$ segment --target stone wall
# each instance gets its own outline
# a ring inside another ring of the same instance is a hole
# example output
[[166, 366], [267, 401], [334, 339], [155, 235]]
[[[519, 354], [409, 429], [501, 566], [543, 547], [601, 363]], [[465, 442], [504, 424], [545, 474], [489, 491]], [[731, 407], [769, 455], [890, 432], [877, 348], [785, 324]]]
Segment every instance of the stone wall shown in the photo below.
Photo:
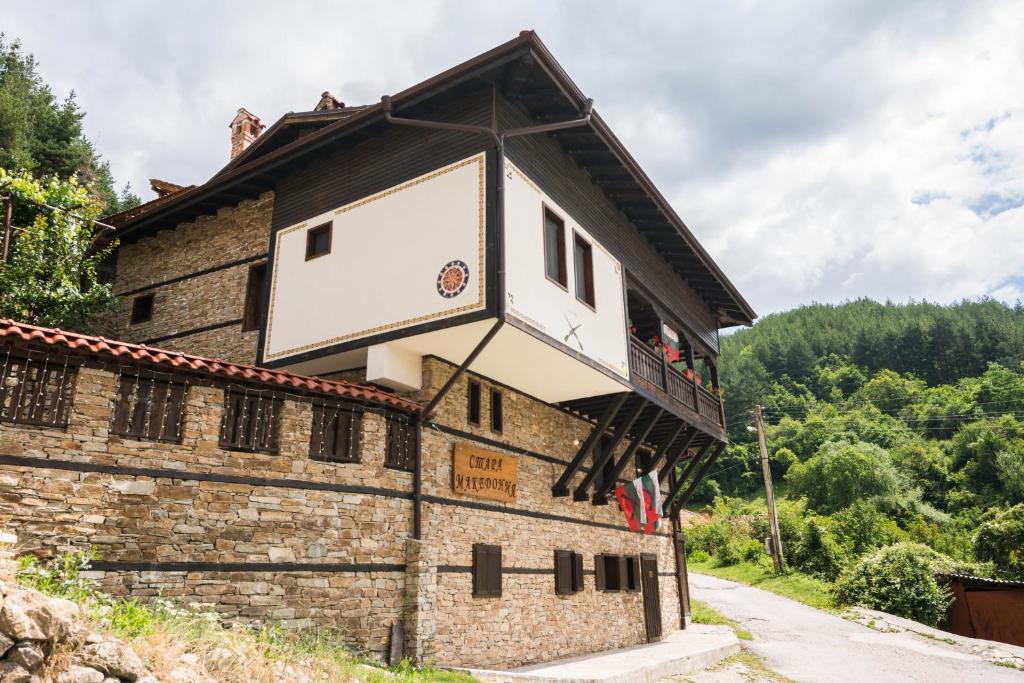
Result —
[[[656, 555], [658, 564], [663, 633], [679, 628], [679, 603], [671, 538], [667, 523], [659, 535], [647, 536], [628, 532], [616, 502], [601, 506], [551, 496], [551, 488], [579, 447], [573, 441], [585, 439], [591, 424], [506, 387], [494, 386], [503, 392], [503, 432], [489, 430], [489, 401], [482, 401], [481, 428], [466, 423], [468, 380], [462, 380], [437, 409], [436, 423], [555, 458], [557, 463], [526, 455], [517, 455], [519, 485], [515, 502], [509, 505], [451, 494], [452, 448], [462, 437], [427, 428], [423, 438], [423, 493], [444, 501], [424, 503], [424, 541], [438, 570], [421, 575], [419, 589], [433, 607], [431, 621], [418, 623], [423, 657], [441, 664], [486, 667], [515, 666], [647, 642], [641, 592], [597, 592], [593, 575], [595, 554]], [[501, 598], [475, 598], [472, 594], [472, 547], [476, 542], [502, 546], [503, 584]], [[584, 555], [584, 591], [570, 595], [555, 594], [554, 550], [573, 550]], [[428, 359], [425, 363], [424, 395], [432, 395], [454, 369], [442, 360]], [[485, 378], [473, 377], [482, 383], [484, 397], [492, 386]], [[513, 453], [517, 451], [477, 443], [498, 452]]]
[[312, 416], [311, 403], [300, 397], [285, 398], [281, 415], [279, 452], [274, 455], [223, 450], [218, 444], [224, 389], [207, 381], [189, 385], [181, 444], [134, 440], [109, 434], [116, 370], [86, 365], [78, 370], [69, 427], [64, 430], [0, 422], [0, 519], [20, 537], [20, 550], [47, 557], [67, 550], [97, 549], [96, 578], [113, 593], [146, 597], [162, 594], [213, 603], [225, 617], [243, 620], [279, 619], [287, 626], [327, 625], [340, 627], [351, 644], [378, 654], [386, 652], [390, 625], [403, 618], [405, 537], [411, 527], [410, 474], [383, 467], [385, 414], [369, 413], [364, 418], [362, 463], [334, 464], [310, 460], [308, 453]]
[[[127, 242], [119, 247], [114, 291], [123, 296], [118, 309], [103, 325], [104, 335], [127, 341], [153, 343], [161, 347], [244, 363], [255, 363], [258, 331], [242, 332], [241, 327], [249, 269], [264, 261], [268, 250], [274, 195], [268, 191], [255, 200], [244, 200], [236, 207], [221, 208], [217, 213], [134, 242]], [[133, 298], [155, 294], [152, 320], [143, 323], [129, 324]]]
[[[0, 423], [0, 518], [20, 535], [22, 549], [44, 556], [94, 547], [100, 555], [95, 576], [109, 592], [146, 598], [161, 595], [211, 603], [227, 618], [249, 621], [274, 620], [295, 628], [317, 625], [340, 627], [351, 644], [381, 656], [388, 648], [391, 625], [404, 623], [406, 654], [443, 665], [512, 666], [646, 642], [642, 592], [597, 592], [593, 572], [595, 554], [654, 555], [658, 562], [662, 628], [665, 634], [679, 627], [679, 608], [672, 543], [667, 529], [651, 537], [628, 532], [616, 503], [600, 506], [551, 496], [551, 487], [592, 425], [576, 417], [503, 386], [504, 425], [500, 434], [489, 430], [489, 401], [482, 401], [481, 427], [466, 424], [466, 380], [456, 384], [423, 434], [423, 539], [412, 540], [412, 474], [384, 467], [387, 413], [368, 413], [363, 422], [361, 463], [333, 465], [308, 458], [312, 411], [308, 398], [283, 396], [278, 454], [225, 451], [219, 444], [224, 386], [208, 379], [190, 378], [180, 443], [143, 441], [111, 435], [110, 428], [118, 366], [89, 361], [77, 371], [69, 426], [62, 429]], [[519, 482], [516, 502], [507, 505], [453, 494], [451, 487], [452, 448], [460, 441], [518, 456]], [[502, 546], [504, 575], [501, 598], [475, 598], [472, 594], [472, 546], [478, 542]], [[582, 593], [555, 595], [554, 550], [572, 550], [583, 554], [586, 574]], [[441, 360], [426, 359], [423, 397], [432, 396], [454, 368]], [[492, 384], [480, 377], [486, 397]]]

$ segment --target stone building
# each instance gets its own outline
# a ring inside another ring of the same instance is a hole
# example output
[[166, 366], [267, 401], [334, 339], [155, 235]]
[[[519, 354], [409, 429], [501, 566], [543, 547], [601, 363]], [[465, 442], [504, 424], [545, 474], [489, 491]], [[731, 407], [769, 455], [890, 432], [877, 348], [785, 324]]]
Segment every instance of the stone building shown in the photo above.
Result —
[[379, 655], [403, 645], [406, 655], [444, 665], [513, 666], [656, 640], [684, 626], [688, 602], [678, 511], [713, 465], [727, 438], [717, 379], [718, 329], [753, 320], [752, 311], [534, 33], [528, 33], [371, 106], [347, 106], [325, 92], [313, 111], [287, 114], [267, 129], [245, 108], [231, 121], [231, 161], [206, 183], [187, 187], [154, 180], [158, 199], [107, 220], [119, 228], [114, 285], [123, 307], [103, 323], [109, 340], [0, 322], [0, 515], [30, 549], [43, 554], [94, 546], [97, 577], [119, 595], [202, 597], [229, 618], [337, 627], [352, 644]]

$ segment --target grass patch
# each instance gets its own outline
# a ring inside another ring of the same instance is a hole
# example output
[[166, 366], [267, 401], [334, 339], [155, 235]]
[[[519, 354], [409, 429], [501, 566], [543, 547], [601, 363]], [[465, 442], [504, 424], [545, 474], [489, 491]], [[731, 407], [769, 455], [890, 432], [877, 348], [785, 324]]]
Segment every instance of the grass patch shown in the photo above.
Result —
[[720, 566], [713, 560], [689, 563], [689, 569], [694, 572], [703, 573], [760, 588], [795, 600], [816, 608], [836, 612], [836, 606], [833, 601], [830, 584], [793, 570], [783, 575], [777, 575], [771, 570], [749, 562], [743, 562], [728, 566]]
[[694, 623], [709, 625], [723, 625], [728, 626], [733, 629], [739, 639], [748, 641], [753, 640], [752, 634], [740, 626], [738, 622], [722, 614], [705, 603], [691, 598], [691, 618]]
[[28, 555], [20, 558], [17, 582], [46, 594], [71, 600], [80, 605], [91, 629], [112, 633], [131, 645], [151, 670], [161, 679], [185, 662], [198, 673], [226, 683], [275, 683], [279, 681], [306, 678], [318, 681], [356, 681], [370, 683], [470, 683], [477, 680], [465, 673], [414, 666], [408, 660], [387, 668], [347, 648], [341, 630], [325, 628], [287, 631], [273, 624], [255, 627], [223, 622], [211, 605], [193, 603], [184, 605], [160, 598], [148, 604], [135, 599], [117, 598], [98, 591], [94, 583], [81, 575], [95, 558], [93, 553], [66, 554], [44, 565]]

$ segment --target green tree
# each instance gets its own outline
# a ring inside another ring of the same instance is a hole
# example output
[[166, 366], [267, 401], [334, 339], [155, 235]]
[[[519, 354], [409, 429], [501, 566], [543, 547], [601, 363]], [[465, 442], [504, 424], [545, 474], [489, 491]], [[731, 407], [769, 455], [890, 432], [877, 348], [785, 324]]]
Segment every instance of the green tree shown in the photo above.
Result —
[[[996, 502], [1013, 497], [1015, 482], [1007, 480], [1007, 471], [1014, 480], [1015, 465], [1024, 453], [1024, 424], [1008, 414], [1000, 418], [980, 421], [964, 426], [950, 441], [951, 469], [954, 474], [953, 481], [973, 495], [976, 503], [981, 504]], [[997, 461], [1000, 453], [1005, 453], [1003, 466]]]
[[[117, 302], [110, 285], [97, 282], [97, 266], [110, 255], [116, 245], [112, 243], [101, 246], [97, 240], [93, 220], [99, 212], [99, 202], [74, 180], [60, 181], [53, 179], [43, 182], [24, 172], [12, 175], [0, 168], [0, 193], [10, 195], [13, 201], [16, 231], [11, 246], [8, 263], [0, 263], [0, 317], [8, 317], [35, 324], [87, 331], [94, 318]], [[50, 204], [59, 210], [42, 209], [41, 204]]]
[[84, 136], [82, 125], [84, 114], [78, 107], [73, 93], [60, 102], [38, 74], [38, 64], [32, 55], [23, 53], [20, 42], [16, 40], [9, 42], [0, 33], [0, 167], [12, 172], [22, 170], [31, 172], [38, 178], [54, 176], [63, 179], [75, 177], [100, 201], [100, 212], [112, 214], [137, 205], [140, 201], [127, 186], [119, 193], [115, 191], [113, 178], [108, 164], [100, 159], [92, 145]]
[[991, 562], [1001, 575], [1010, 578], [1024, 579], [1024, 504], [1020, 504], [999, 513], [991, 520], [984, 523], [979, 527], [974, 539], [974, 549], [977, 559], [984, 562]]
[[814, 456], [805, 462], [794, 465], [789, 471], [785, 479], [795, 494], [807, 496], [809, 506], [819, 512], [830, 513], [851, 505], [859, 499], [896, 493], [902, 488], [900, 479], [886, 451], [876, 445], [860, 442], [853, 443], [832, 441], [823, 445]]

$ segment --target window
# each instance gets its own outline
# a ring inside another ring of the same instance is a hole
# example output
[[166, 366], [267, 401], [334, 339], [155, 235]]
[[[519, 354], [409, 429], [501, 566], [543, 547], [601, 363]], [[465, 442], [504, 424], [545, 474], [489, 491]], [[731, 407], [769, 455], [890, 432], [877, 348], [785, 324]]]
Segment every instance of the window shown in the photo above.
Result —
[[591, 244], [574, 232], [574, 263], [576, 298], [593, 308], [597, 307], [595, 301], [592, 254]]
[[219, 443], [224, 449], [274, 453], [277, 449], [278, 421], [280, 410], [280, 399], [228, 389], [225, 393], [224, 408]]
[[242, 327], [243, 332], [255, 330], [259, 328], [264, 300], [264, 289], [267, 267], [265, 263], [249, 268], [244, 309]]
[[562, 287], [567, 289], [567, 278], [564, 221], [549, 210], [545, 208], [544, 217], [544, 248], [545, 270], [546, 277]]
[[121, 375], [117, 385], [111, 430], [113, 434], [145, 440], [180, 442], [186, 392], [184, 381], [176, 381], [170, 378], [158, 379], [153, 373], [147, 377], [142, 375]]
[[306, 261], [329, 254], [331, 250], [331, 243], [332, 223], [327, 223], [307, 230]]
[[479, 382], [474, 380], [469, 380], [468, 389], [468, 413], [467, 420], [470, 424], [479, 426], [481, 421], [481, 386]]
[[473, 597], [502, 597], [502, 555], [500, 546], [483, 544], [474, 544], [473, 549]]
[[362, 426], [362, 413], [340, 404], [314, 404], [310, 444], [310, 457], [315, 460], [352, 463], [359, 462]]
[[503, 429], [503, 411], [502, 394], [500, 391], [492, 389], [490, 396], [490, 408], [491, 430], [500, 433]]
[[8, 351], [0, 370], [0, 420], [33, 425], [60, 427], [67, 427], [76, 369], [63, 360], [59, 362], [54, 359], [35, 360], [15, 357]]
[[595, 556], [595, 581], [597, 590], [611, 592], [624, 591], [639, 591], [639, 562], [638, 557], [600, 554]]
[[565, 550], [555, 550], [555, 571], [556, 593], [562, 595], [577, 593], [583, 590], [583, 556], [576, 552]]
[[391, 468], [410, 472], [414, 471], [417, 455], [416, 450], [417, 446], [416, 441], [415, 428], [407, 418], [388, 416], [386, 427], [386, 439], [385, 466]]
[[132, 309], [131, 313], [130, 324], [137, 324], [147, 322], [151, 320], [153, 311], [155, 294], [149, 294], [134, 298], [132, 302]]

